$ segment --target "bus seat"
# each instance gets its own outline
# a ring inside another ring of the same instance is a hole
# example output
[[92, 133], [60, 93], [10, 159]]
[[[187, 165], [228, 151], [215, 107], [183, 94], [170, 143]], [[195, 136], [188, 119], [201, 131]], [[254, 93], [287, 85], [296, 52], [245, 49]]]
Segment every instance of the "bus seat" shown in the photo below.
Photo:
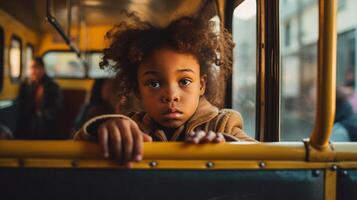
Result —
[[0, 186], [3, 191], [1, 195], [5, 199], [66, 199], [71, 200], [84, 199], [88, 200], [101, 199], [218, 199], [222, 200], [235, 199], [247, 199], [251, 200], [266, 199], [313, 200], [324, 199], [324, 173], [314, 173], [314, 169], [298, 170], [136, 170], [114, 169], [93, 169], [79, 168], [75, 169], [37, 168], [2, 168], [0, 175]]
[[357, 199], [357, 189], [356, 191], [357, 185], [357, 170], [347, 169], [343, 169], [338, 171], [337, 180], [337, 200], [353, 200]]
[[71, 89], [65, 88], [67, 89], [62, 89], [63, 99], [63, 108], [60, 114], [57, 126], [58, 128], [58, 133], [62, 135], [64, 139], [68, 139], [71, 135], [73, 130], [72, 130], [74, 123], [75, 119], [81, 108], [83, 104], [85, 104], [87, 97], [88, 93], [86, 90], [82, 89]]
[[[12, 131], [15, 132], [16, 130], [16, 126], [18, 107], [15, 100], [0, 100], [0, 120], [1, 124], [7, 127]], [[15, 113], [17, 114], [14, 114]]]

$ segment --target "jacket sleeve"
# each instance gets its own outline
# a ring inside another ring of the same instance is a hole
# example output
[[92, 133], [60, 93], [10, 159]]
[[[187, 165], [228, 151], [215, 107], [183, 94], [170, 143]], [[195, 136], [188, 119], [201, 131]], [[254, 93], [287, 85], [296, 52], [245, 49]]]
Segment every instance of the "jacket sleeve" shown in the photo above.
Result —
[[93, 118], [89, 120], [83, 125], [81, 129], [74, 134], [73, 139], [76, 140], [82, 140], [97, 141], [98, 139], [98, 129], [101, 124], [105, 121], [116, 118], [122, 118], [130, 120], [132, 120], [132, 119], [124, 115], [118, 114], [108, 114], [104, 115], [101, 115]]
[[231, 141], [238, 141], [253, 142], [257, 142], [257, 141], [246, 134], [243, 130], [243, 120], [239, 112], [229, 109], [221, 109], [217, 118], [218, 122], [217, 121], [218, 127], [216, 127], [216, 131], [219, 132], [223, 133], [224, 137], [225, 137], [226, 141], [230, 142]]

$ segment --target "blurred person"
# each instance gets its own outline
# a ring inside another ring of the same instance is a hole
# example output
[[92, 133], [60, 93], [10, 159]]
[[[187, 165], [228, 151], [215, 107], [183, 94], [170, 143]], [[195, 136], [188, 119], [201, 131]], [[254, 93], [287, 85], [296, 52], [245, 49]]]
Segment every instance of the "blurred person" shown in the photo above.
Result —
[[124, 111], [121, 106], [127, 98], [123, 96], [122, 97], [117, 97], [117, 96], [113, 89], [114, 85], [114, 80], [112, 79], [100, 78], [102, 79], [97, 79], [93, 85], [90, 96], [89, 104], [84, 105], [77, 117], [76, 116], [74, 131], [77, 131], [83, 124], [83, 123], [92, 118], [100, 115], [107, 114], [123, 113]]
[[357, 95], [355, 91], [355, 71], [353, 67], [351, 67], [347, 70], [345, 80], [346, 80], [344, 86], [341, 88], [343, 93], [346, 95], [347, 100], [351, 105], [353, 109], [354, 113], [357, 113]]
[[336, 124], [342, 125], [347, 131], [349, 137], [351, 141], [357, 141], [357, 114], [353, 112], [351, 104], [349, 103], [345, 94], [341, 88], [336, 89], [336, 111], [335, 118], [334, 122], [336, 127]]
[[61, 108], [62, 102], [62, 95], [59, 87], [46, 73], [44, 63], [41, 57], [37, 57], [30, 63], [30, 73], [28, 79], [21, 84], [18, 100], [19, 108], [19, 112], [17, 125], [17, 129], [15, 137], [21, 139], [58, 139], [59, 135], [56, 132], [56, 120]]
[[354, 112], [355, 113], [357, 113], [357, 95], [354, 89], [354, 81], [348, 81], [350, 82], [346, 82], [346, 84], [342, 87], [341, 88], [342, 91], [345, 95], [347, 100], [351, 105]]

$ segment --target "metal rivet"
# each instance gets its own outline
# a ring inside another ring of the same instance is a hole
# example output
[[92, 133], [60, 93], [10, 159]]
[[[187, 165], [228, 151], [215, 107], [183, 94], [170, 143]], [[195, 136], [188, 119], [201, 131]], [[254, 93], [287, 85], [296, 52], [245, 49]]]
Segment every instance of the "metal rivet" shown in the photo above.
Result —
[[206, 163], [206, 167], [211, 168], [214, 166], [214, 163], [210, 161]]
[[78, 167], [79, 164], [77, 160], [72, 160], [71, 163], [72, 167]]
[[318, 177], [321, 173], [321, 171], [319, 170], [314, 170], [313, 169], [312, 174], [314, 177]]
[[265, 168], [266, 167], [266, 163], [262, 161], [260, 162], [258, 163], [260, 164], [258, 164], [260, 168]]
[[338, 166], [336, 165], [332, 165], [331, 168], [331, 170], [336, 171], [338, 168]]
[[152, 160], [149, 164], [150, 167], [156, 167], [157, 166], [157, 162], [153, 161]]
[[348, 175], [348, 171], [347, 170], [343, 170], [342, 173], [344, 175]]
[[19, 167], [24, 167], [25, 166], [25, 162], [24, 159], [18, 159], [18, 163]]

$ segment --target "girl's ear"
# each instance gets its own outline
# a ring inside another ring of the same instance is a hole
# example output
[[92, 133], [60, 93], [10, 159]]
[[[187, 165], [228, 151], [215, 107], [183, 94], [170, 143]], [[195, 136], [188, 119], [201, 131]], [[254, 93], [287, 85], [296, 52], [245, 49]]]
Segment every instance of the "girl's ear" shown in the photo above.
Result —
[[206, 89], [207, 75], [205, 74], [201, 76], [200, 79], [200, 96], [203, 96], [205, 92]]

